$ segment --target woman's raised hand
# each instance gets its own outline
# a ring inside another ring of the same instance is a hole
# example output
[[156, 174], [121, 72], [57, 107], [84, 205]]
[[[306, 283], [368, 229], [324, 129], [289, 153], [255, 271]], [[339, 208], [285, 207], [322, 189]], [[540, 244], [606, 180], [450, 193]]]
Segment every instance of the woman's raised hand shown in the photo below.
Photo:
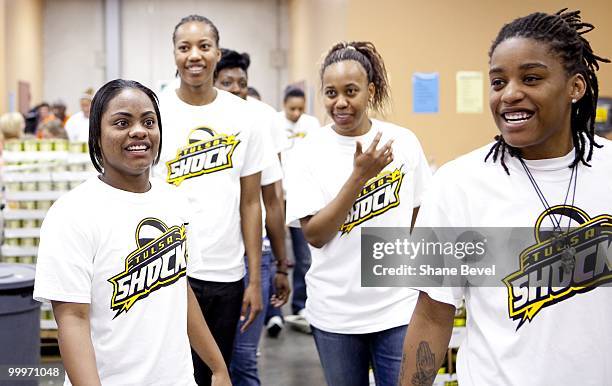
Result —
[[359, 179], [363, 181], [363, 184], [380, 173], [393, 159], [393, 153], [392, 149], [393, 139], [389, 140], [386, 144], [378, 149], [377, 148], [382, 135], [379, 131], [370, 145], [363, 153], [361, 142], [357, 141], [356, 146], [356, 150], [354, 156], [354, 167], [353, 171]]

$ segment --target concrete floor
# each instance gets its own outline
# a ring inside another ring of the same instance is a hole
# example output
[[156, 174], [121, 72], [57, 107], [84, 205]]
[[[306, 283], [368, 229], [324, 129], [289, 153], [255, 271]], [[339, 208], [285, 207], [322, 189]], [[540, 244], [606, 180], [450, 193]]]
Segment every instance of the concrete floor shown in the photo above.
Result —
[[[285, 327], [277, 338], [271, 338], [264, 332], [260, 344], [260, 355], [258, 359], [260, 379], [262, 386], [325, 386], [324, 378], [312, 335], [302, 333]], [[40, 386], [57, 386], [63, 384], [63, 378], [46, 378], [39, 381]], [[61, 366], [61, 362], [47, 363], [48, 366], [55, 365]]]
[[261, 385], [280, 386], [321, 386], [326, 385], [312, 335], [308, 335], [285, 327], [278, 338], [270, 338], [265, 333], [261, 340], [260, 347], [261, 355], [258, 359], [260, 374]]

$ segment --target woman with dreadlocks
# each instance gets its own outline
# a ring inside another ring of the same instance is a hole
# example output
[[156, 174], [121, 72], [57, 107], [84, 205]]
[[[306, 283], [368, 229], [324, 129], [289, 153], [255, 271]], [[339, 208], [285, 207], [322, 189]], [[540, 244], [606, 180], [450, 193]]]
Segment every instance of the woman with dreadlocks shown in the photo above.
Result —
[[310, 245], [312, 264], [306, 276], [307, 299], [305, 316], [311, 326], [326, 380], [329, 386], [368, 386], [368, 367], [372, 366], [377, 386], [396, 385], [401, 361], [402, 341], [419, 292], [406, 288], [367, 288], [361, 286], [361, 257], [360, 236], [362, 227], [410, 227], [420, 204], [423, 192], [430, 179], [430, 171], [418, 139], [407, 129], [369, 117], [369, 109], [379, 111], [388, 101], [388, 82], [382, 58], [370, 41], [334, 44], [324, 59], [320, 72], [325, 109], [334, 123], [306, 136], [287, 172], [287, 222], [299, 219], [306, 240]]
[[580, 12], [563, 10], [555, 14], [535, 13], [516, 19], [502, 28], [490, 49], [490, 108], [500, 132], [493, 143], [446, 164], [436, 174], [431, 192], [423, 202], [416, 226], [457, 227], [534, 227], [538, 235], [540, 223], [551, 227], [554, 232], [523, 247], [550, 247], [553, 256], [542, 253], [533, 266], [526, 259], [519, 264], [517, 255], [502, 257], [512, 261], [517, 270], [530, 269], [533, 275], [523, 275], [522, 284], [507, 277], [494, 288], [475, 287], [427, 288], [420, 293], [405, 342], [401, 385], [431, 385], [447, 349], [453, 323], [454, 309], [464, 297], [468, 316], [465, 339], [457, 357], [457, 372], [460, 385], [608, 385], [612, 376], [610, 357], [612, 307], [610, 287], [596, 286], [611, 281], [609, 265], [593, 245], [590, 251], [562, 236], [598, 221], [608, 225], [612, 216], [612, 142], [594, 135], [595, 108], [598, 94], [597, 70], [600, 62], [610, 62], [594, 54], [584, 35], [595, 27], [581, 20]]

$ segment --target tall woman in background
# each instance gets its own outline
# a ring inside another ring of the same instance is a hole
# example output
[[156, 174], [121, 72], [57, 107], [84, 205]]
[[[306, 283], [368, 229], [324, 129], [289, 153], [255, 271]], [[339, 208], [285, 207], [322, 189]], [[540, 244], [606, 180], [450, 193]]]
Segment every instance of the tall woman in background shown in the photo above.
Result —
[[[179, 89], [167, 91], [160, 99], [164, 126], [162, 162], [157, 173], [188, 196], [194, 216], [193, 229], [203, 252], [189, 256], [188, 276], [211, 331], [229, 368], [237, 325], [240, 317], [244, 318], [243, 330], [247, 329], [262, 308], [260, 280], [261, 238], [260, 173], [267, 164], [265, 145], [252, 127], [256, 122], [243, 100], [229, 93], [213, 87], [213, 74], [220, 57], [218, 30], [208, 18], [192, 14], [180, 20], [173, 33], [174, 56], [180, 81]], [[210, 370], [194, 355], [195, 378], [200, 385], [208, 383]], [[244, 255], [248, 258], [249, 282], [245, 289], [243, 282], [245, 271]]]
[[[419, 207], [422, 194], [430, 178], [430, 171], [420, 145], [414, 134], [407, 129], [369, 117], [369, 108], [380, 112], [389, 99], [387, 77], [382, 58], [371, 42], [354, 42], [335, 44], [325, 58], [320, 72], [325, 107], [333, 123], [322, 128], [319, 133], [309, 133], [298, 155], [299, 161], [293, 162], [287, 176], [287, 222], [298, 218], [312, 253], [312, 265], [306, 276], [307, 288], [306, 318], [311, 325], [326, 380], [330, 386], [351, 386], [368, 385], [368, 368], [372, 365], [377, 386], [396, 385], [399, 373], [402, 342], [418, 292], [405, 288], [364, 288], [360, 281], [360, 235], [362, 226], [410, 227]], [[375, 194], [380, 205], [375, 213], [362, 211], [359, 203], [373, 199]], [[380, 189], [367, 189], [373, 185]]]

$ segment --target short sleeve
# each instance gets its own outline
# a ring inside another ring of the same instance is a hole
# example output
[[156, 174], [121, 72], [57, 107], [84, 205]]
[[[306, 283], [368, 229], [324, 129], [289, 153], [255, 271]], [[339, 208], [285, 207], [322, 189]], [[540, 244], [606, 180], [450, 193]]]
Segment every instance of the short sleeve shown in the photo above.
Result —
[[245, 177], [260, 172], [272, 163], [275, 154], [270, 142], [269, 135], [269, 129], [266, 129], [266, 121], [261, 114], [257, 114], [251, 111], [249, 115], [253, 118], [253, 124], [244, 132], [247, 136], [244, 164], [241, 170], [240, 176]]
[[319, 181], [315, 177], [314, 173], [309, 166], [307, 160], [303, 158], [307, 152], [302, 149], [296, 152], [296, 162], [292, 162], [288, 168], [285, 178], [286, 196], [287, 205], [286, 212], [286, 223], [289, 224], [304, 217], [314, 214], [323, 208], [327, 203], [324, 193]]
[[[428, 187], [426, 194], [423, 196], [415, 225], [415, 228], [445, 228], [447, 231], [450, 227], [462, 225], [457, 222], [456, 215], [450, 208], [456, 208], [458, 205], [452, 201], [452, 196], [456, 196], [457, 192], [453, 188], [454, 184], [445, 171], [441, 169], [433, 178], [430, 177], [431, 182]], [[420, 291], [425, 292], [434, 300], [452, 305], [456, 308], [459, 307], [464, 296], [465, 287], [443, 287], [425, 287], [413, 288]]]
[[413, 204], [415, 208], [421, 206], [422, 200], [424, 193], [430, 186], [432, 177], [431, 170], [422, 148], [418, 140], [415, 137], [416, 146], [418, 153], [417, 162], [415, 170], [415, 180], [413, 185], [414, 189], [414, 204]]
[[75, 216], [68, 206], [69, 202], [64, 201], [50, 209], [41, 227], [40, 242], [37, 261], [34, 294], [34, 298], [39, 301], [60, 301], [78, 303], [90, 303], [93, 274], [93, 264], [95, 253], [95, 247], [93, 237], [94, 233], [89, 223], [75, 221], [80, 216]]
[[419, 288], [412, 288], [426, 293], [427, 293], [431, 299], [454, 306], [455, 308], [459, 308], [461, 306], [464, 295], [464, 287], [421, 287]]
[[266, 186], [276, 182], [283, 178], [283, 173], [279, 158], [276, 156], [271, 165], [266, 168], [262, 171], [261, 180], [261, 186]]

